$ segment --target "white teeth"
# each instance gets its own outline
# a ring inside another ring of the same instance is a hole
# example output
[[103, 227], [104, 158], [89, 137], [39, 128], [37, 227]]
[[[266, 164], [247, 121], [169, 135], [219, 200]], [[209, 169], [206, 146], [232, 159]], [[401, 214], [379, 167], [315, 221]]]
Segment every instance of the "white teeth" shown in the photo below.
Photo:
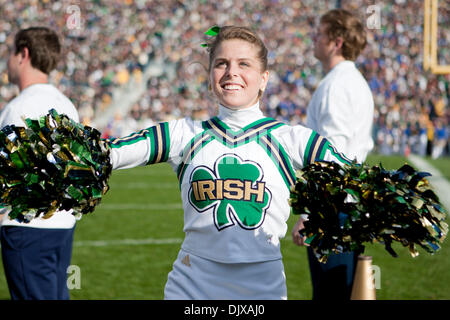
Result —
[[239, 85], [234, 85], [228, 84], [230, 85], [226, 85], [225, 84], [224, 89], [229, 90], [237, 90], [241, 88]]

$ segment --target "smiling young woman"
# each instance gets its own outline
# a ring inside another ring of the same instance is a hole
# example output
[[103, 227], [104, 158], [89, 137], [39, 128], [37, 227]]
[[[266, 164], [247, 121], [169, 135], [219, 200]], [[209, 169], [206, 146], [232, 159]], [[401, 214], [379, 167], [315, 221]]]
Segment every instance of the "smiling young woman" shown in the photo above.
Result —
[[227, 26], [222, 28], [219, 34], [209, 46], [209, 69], [210, 81], [213, 92], [220, 104], [231, 109], [242, 109], [247, 108], [255, 104], [259, 100], [267, 85], [269, 77], [269, 72], [267, 69], [267, 49], [260, 39], [250, 29], [243, 27]]
[[212, 65], [210, 72], [210, 79], [213, 91], [220, 104], [231, 109], [241, 109], [249, 107], [256, 103], [267, 85], [269, 74], [268, 70], [262, 70], [262, 66], [257, 56], [257, 47], [243, 40], [237, 39], [223, 41], [218, 47]]

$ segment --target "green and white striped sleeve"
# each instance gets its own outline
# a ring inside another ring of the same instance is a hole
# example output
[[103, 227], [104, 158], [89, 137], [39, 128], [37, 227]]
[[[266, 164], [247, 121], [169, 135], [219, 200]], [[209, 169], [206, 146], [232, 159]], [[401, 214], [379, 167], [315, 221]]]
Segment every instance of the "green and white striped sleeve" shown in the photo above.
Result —
[[114, 139], [109, 142], [111, 149], [111, 162], [114, 169], [124, 169], [144, 165], [153, 164], [161, 162], [165, 162], [168, 160], [170, 149], [170, 144], [169, 125], [167, 121], [121, 138]]
[[285, 126], [277, 130], [276, 134], [278, 139], [285, 147], [292, 162], [292, 166], [294, 170], [298, 170], [312, 163], [319, 161], [330, 161], [338, 163], [342, 165], [350, 164], [352, 161], [342, 153], [337, 150], [327, 139], [311, 129], [300, 125], [294, 126]]
[[341, 153], [324, 137], [320, 135], [316, 132], [312, 131], [309, 137], [305, 150], [303, 158], [304, 160], [304, 166], [319, 161], [331, 161], [336, 162], [340, 164], [350, 164], [351, 160]]

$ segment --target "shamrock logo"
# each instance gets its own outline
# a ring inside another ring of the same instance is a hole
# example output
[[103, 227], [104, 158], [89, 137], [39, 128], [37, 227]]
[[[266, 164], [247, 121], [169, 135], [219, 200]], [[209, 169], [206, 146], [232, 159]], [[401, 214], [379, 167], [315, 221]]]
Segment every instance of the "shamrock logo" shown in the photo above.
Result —
[[213, 214], [215, 225], [220, 232], [225, 228], [234, 225], [236, 221], [243, 229], [256, 229], [263, 223], [266, 211], [270, 204], [271, 198], [271, 193], [264, 185], [262, 168], [255, 162], [249, 160], [245, 161], [235, 154], [224, 154], [216, 162], [213, 170], [205, 166], [200, 166], [194, 169], [191, 175], [190, 181], [191, 185], [188, 196], [191, 204], [198, 212], [204, 212], [213, 208]]

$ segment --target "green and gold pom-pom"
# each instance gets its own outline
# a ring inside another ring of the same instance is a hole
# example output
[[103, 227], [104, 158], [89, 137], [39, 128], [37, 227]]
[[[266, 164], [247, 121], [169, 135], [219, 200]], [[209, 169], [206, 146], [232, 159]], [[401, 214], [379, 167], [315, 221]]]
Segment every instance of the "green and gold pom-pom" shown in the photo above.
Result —
[[7, 126], [0, 131], [0, 202], [9, 209], [9, 217], [25, 223], [36, 217], [50, 218], [56, 211], [73, 209], [73, 214], [79, 217], [83, 214], [92, 212], [108, 189], [107, 183], [112, 169], [109, 158], [110, 149], [107, 143], [100, 138], [100, 132], [93, 128], [76, 123], [65, 115], [60, 115], [53, 108], [48, 114], [36, 120], [24, 119], [27, 127]]
[[364, 244], [380, 242], [393, 257], [398, 256], [391, 246], [394, 241], [408, 248], [412, 256], [418, 256], [417, 245], [431, 254], [439, 249], [448, 232], [445, 210], [426, 179], [431, 174], [417, 171], [407, 164], [396, 170], [386, 170], [381, 166], [360, 165], [355, 163], [343, 167], [333, 162], [316, 162], [297, 172], [296, 184], [291, 191], [290, 205], [294, 214], [308, 214], [308, 221], [304, 222], [305, 229], [300, 232], [307, 237], [306, 241], [314, 250], [320, 261], [324, 262], [329, 254], [350, 251], [364, 252]]

